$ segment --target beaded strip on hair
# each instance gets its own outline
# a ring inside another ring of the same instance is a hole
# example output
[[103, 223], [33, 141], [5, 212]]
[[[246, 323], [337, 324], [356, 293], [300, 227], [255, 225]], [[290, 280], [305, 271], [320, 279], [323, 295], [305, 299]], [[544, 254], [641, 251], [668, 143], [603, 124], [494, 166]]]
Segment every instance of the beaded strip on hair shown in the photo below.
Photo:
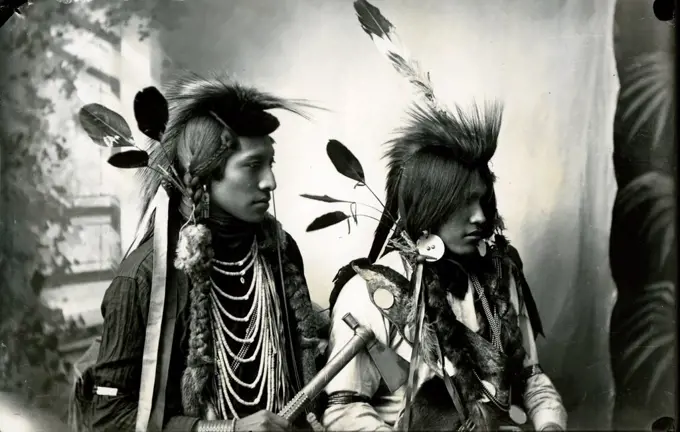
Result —
[[202, 173], [207, 171], [216, 165], [218, 161], [222, 160], [231, 149], [234, 141], [235, 134], [231, 128], [216, 114], [210, 110], [210, 114], [223, 128], [220, 138], [221, 145], [214, 154], [201, 163], [194, 167], [193, 167], [192, 171], [198, 173]]

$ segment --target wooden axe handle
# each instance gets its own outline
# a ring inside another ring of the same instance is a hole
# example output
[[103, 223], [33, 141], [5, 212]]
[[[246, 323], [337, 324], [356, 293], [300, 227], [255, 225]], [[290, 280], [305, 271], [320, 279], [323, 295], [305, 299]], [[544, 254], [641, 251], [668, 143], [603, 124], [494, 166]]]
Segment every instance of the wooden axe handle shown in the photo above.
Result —
[[349, 312], [343, 319], [354, 330], [355, 334], [347, 343], [305, 387], [283, 408], [279, 415], [287, 420], [292, 421], [304, 412], [309, 403], [317, 397], [334, 377], [361, 351], [367, 347], [370, 343], [375, 341], [375, 333], [359, 324]]

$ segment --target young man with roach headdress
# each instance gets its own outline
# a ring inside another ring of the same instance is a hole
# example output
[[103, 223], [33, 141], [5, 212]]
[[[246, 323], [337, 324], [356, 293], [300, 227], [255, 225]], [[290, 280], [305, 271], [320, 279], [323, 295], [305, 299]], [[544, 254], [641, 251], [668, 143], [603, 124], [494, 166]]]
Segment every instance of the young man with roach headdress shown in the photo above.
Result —
[[127, 153], [131, 166], [145, 165], [143, 197], [150, 226], [138, 245], [122, 263], [102, 302], [104, 325], [97, 361], [80, 378], [77, 391], [86, 429], [96, 431], [218, 431], [289, 430], [291, 422], [277, 414], [316, 373], [322, 324], [313, 312], [300, 252], [294, 240], [268, 212], [276, 184], [272, 168], [274, 157], [272, 134], [280, 125], [270, 110], [281, 109], [303, 115], [304, 102], [284, 100], [254, 89], [216, 79], [204, 79], [191, 76], [172, 85], [164, 97], [153, 87], [139, 93], [135, 102], [135, 113], [141, 130], [158, 141], [147, 164], [137, 149]]
[[[499, 104], [448, 111], [437, 102], [427, 75], [418, 73], [417, 63], [407, 57], [395, 41], [394, 27], [377, 9], [364, 0], [359, 0], [354, 4], [365, 31], [382, 47], [400, 72], [417, 81], [427, 100], [411, 109], [408, 122], [390, 143], [388, 152], [387, 200], [369, 258], [355, 261], [338, 272], [330, 301], [332, 310], [329, 356], [335, 355], [354, 334], [341, 319], [350, 312], [360, 324], [372, 330], [381, 343], [398, 354], [408, 375], [400, 387], [390, 390], [374, 359], [366, 352], [359, 353], [327, 386], [328, 400], [322, 423], [330, 430], [521, 430], [529, 419], [536, 430], [566, 430], [566, 414], [559, 394], [540, 366], [534, 337], [543, 332], [518, 253], [501, 234], [503, 225], [496, 206], [494, 175], [488, 165], [496, 149], [502, 114]], [[384, 247], [392, 225], [396, 227], [391, 241]]]

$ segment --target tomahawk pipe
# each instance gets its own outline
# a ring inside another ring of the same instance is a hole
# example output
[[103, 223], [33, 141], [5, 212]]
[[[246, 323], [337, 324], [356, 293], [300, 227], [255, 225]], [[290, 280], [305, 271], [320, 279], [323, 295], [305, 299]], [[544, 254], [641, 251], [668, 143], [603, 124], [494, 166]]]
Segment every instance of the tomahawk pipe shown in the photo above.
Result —
[[287, 420], [292, 421], [296, 419], [306, 408], [308, 404], [318, 396], [332, 379], [363, 349], [370, 348], [371, 344], [376, 342], [375, 334], [370, 330], [360, 325], [352, 315], [349, 313], [343, 317], [343, 321], [354, 330], [354, 335], [347, 343], [326, 365], [282, 410], [279, 415]]

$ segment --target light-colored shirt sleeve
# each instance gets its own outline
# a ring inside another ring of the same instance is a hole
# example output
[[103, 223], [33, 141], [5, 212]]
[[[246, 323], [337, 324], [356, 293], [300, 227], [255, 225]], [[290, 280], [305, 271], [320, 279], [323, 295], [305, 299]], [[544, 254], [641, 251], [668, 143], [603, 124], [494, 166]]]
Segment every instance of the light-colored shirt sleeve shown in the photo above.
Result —
[[[353, 336], [355, 332], [341, 319], [350, 312], [361, 325], [373, 331], [378, 341], [388, 345], [389, 324], [370, 300], [365, 281], [360, 276], [356, 276], [345, 285], [338, 298], [331, 315], [331, 332], [329, 346], [331, 358], [341, 350]], [[367, 403], [351, 403], [342, 405], [331, 405], [325, 411], [322, 420], [324, 427], [331, 431], [389, 431], [392, 427], [385, 423], [374, 407]], [[380, 375], [367, 352], [363, 350], [326, 386], [326, 392], [330, 394], [340, 391], [350, 391], [369, 398], [373, 397], [380, 386], [381, 380]]]
[[[533, 376], [528, 379], [523, 397], [524, 407], [534, 427], [538, 431], [551, 424], [557, 425], [565, 431], [567, 426], [567, 414], [562, 402], [561, 397], [550, 379], [544, 372]], [[518, 315], [519, 326], [522, 333], [524, 347], [527, 354], [524, 361], [524, 366], [528, 367], [539, 364], [539, 360], [535, 341], [535, 337], [526, 307], [523, 305]], [[511, 301], [515, 310], [520, 310], [516, 283], [513, 278], [510, 285]]]

